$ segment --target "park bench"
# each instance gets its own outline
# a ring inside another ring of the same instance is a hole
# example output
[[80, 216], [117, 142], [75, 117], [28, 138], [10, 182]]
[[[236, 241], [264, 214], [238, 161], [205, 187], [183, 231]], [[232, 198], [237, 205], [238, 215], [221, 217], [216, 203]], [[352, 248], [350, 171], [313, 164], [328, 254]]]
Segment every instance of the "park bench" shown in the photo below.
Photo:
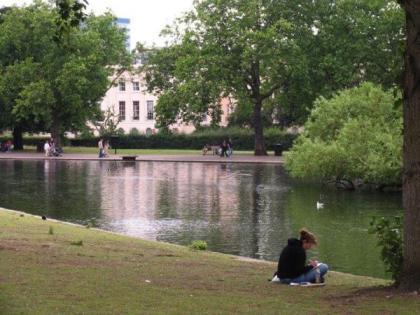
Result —
[[137, 156], [135, 155], [125, 155], [127, 156], [122, 156], [122, 160], [125, 161], [135, 161]]

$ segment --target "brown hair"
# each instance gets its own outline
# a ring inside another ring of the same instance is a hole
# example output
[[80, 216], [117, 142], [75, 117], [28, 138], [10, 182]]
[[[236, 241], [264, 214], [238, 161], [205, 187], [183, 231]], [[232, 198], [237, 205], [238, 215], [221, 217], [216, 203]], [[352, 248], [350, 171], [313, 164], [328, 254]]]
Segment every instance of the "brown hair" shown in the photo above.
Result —
[[299, 233], [300, 233], [300, 240], [303, 241], [317, 245], [318, 244], [316, 239], [315, 235], [304, 228], [302, 228]]

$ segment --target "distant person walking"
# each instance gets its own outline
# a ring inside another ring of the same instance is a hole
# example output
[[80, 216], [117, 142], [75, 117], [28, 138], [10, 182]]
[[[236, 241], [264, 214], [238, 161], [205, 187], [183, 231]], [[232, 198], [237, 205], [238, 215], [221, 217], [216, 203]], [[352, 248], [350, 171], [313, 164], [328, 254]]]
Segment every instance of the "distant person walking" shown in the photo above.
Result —
[[103, 158], [104, 156], [104, 141], [101, 137], [98, 143], [99, 153], [99, 158]]
[[228, 149], [228, 145], [226, 140], [223, 140], [221, 146], [220, 145], [221, 149], [221, 152], [220, 157], [224, 157], [224, 156], [228, 157], [228, 152], [227, 154]]
[[233, 154], [233, 146], [231, 138], [229, 138], [227, 142], [227, 144], [228, 148], [227, 153], [229, 157]]
[[49, 140], [46, 140], [45, 144], [44, 145], [44, 152], [46, 157], [50, 156], [51, 148], [51, 144], [50, 146]]

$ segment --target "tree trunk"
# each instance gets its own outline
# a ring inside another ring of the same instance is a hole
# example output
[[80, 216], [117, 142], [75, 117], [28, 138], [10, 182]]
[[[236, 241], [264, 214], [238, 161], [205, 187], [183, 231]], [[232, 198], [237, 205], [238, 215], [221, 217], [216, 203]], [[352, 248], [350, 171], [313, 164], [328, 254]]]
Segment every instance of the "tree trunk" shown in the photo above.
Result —
[[253, 121], [254, 125], [255, 137], [255, 147], [254, 154], [257, 156], [266, 156], [267, 154], [266, 150], [264, 137], [263, 132], [263, 127], [261, 114], [262, 104], [262, 100], [256, 100], [254, 104]]
[[401, 1], [406, 13], [406, 31], [407, 35], [406, 44], [405, 63], [404, 86], [404, 153], [403, 195], [404, 217], [404, 255], [403, 272], [400, 284], [401, 288], [408, 290], [416, 290], [420, 289], [420, 5], [419, 1], [409, 0], [405, 1]]
[[14, 150], [20, 151], [18, 150], [23, 150], [23, 135], [22, 127], [20, 126], [15, 126], [13, 130], [13, 140]]
[[54, 119], [51, 128], [51, 137], [53, 138], [55, 146], [57, 147], [61, 147], [61, 125], [58, 119]]

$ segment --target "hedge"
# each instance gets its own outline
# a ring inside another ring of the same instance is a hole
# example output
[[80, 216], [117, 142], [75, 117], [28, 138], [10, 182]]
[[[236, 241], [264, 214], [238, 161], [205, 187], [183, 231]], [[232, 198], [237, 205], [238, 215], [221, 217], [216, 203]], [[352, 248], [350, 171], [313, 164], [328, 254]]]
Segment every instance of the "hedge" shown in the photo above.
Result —
[[[131, 149], [201, 149], [205, 144], [214, 145], [218, 145], [226, 138], [231, 138], [235, 150], [254, 150], [254, 134], [250, 132], [221, 133], [201, 132], [202, 133], [184, 134], [157, 134], [148, 136], [144, 135], [125, 135], [110, 139], [111, 145], [113, 147]], [[269, 130], [265, 135], [266, 146], [268, 150], [272, 150], [275, 144], [281, 144], [285, 151], [291, 147], [296, 136], [279, 131], [275, 131]], [[75, 147], [96, 147], [99, 139], [98, 137], [84, 139], [66, 139], [65, 143]], [[24, 145], [36, 146], [40, 143], [44, 143], [46, 138], [32, 137], [24, 137], [23, 141]]]
[[[205, 144], [214, 145], [219, 145], [224, 138], [231, 138], [235, 150], [254, 150], [254, 134], [232, 134], [226, 137], [202, 134], [193, 134], [189, 135], [181, 134], [158, 134], [148, 136], [142, 135], [130, 136], [126, 135], [111, 139], [110, 139], [112, 147], [132, 149], [201, 149]], [[286, 150], [292, 146], [295, 136], [290, 134], [280, 133], [276, 134], [267, 134], [265, 138], [267, 149], [271, 150], [275, 144], [282, 144], [282, 147]], [[90, 139], [71, 139], [70, 141], [72, 146], [81, 146], [88, 147], [97, 146], [98, 138], [94, 138]]]

